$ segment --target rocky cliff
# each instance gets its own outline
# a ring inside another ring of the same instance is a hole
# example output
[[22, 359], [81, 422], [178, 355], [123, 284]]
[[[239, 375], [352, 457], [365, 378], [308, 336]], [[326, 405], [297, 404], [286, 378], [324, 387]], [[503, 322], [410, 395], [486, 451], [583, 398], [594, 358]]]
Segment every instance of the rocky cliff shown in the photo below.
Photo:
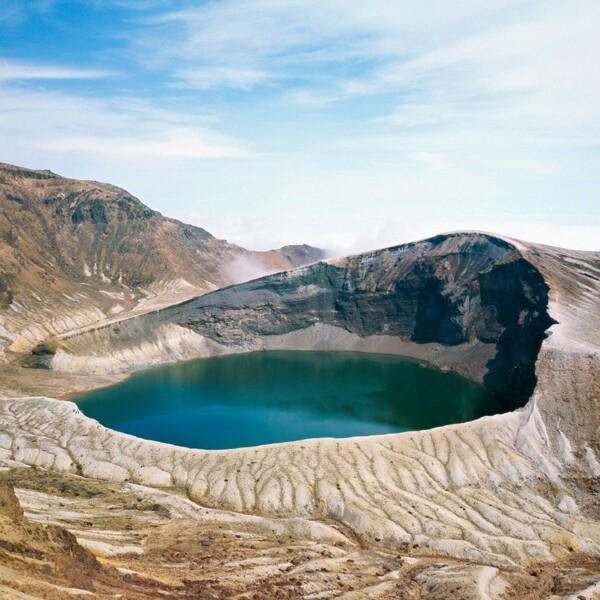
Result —
[[88, 324], [189, 298], [233, 282], [230, 266], [236, 260], [245, 259], [253, 262], [256, 271], [269, 272], [287, 269], [323, 258], [323, 251], [309, 246], [287, 247], [265, 253], [254, 253], [214, 237], [205, 230], [168, 218], [150, 209], [126, 191], [108, 184], [68, 179], [47, 171], [36, 171], [0, 163], [0, 359], [5, 351], [20, 352], [46, 337], [63, 333]]

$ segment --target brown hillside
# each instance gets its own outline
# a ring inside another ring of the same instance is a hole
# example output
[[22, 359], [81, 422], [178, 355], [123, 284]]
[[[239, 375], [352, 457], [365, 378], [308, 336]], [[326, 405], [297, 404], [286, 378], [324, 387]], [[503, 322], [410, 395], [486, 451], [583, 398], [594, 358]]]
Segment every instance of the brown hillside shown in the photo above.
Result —
[[164, 216], [148, 207], [124, 190], [108, 184], [64, 178], [49, 171], [36, 171], [0, 163], [0, 351], [21, 350], [43, 339], [118, 315], [142, 311], [206, 292], [233, 282], [235, 278], [231, 265], [241, 258], [253, 264], [254, 272], [284, 270], [322, 258], [322, 251], [308, 246], [289, 247], [262, 253], [250, 252], [226, 241], [217, 239], [205, 230]]

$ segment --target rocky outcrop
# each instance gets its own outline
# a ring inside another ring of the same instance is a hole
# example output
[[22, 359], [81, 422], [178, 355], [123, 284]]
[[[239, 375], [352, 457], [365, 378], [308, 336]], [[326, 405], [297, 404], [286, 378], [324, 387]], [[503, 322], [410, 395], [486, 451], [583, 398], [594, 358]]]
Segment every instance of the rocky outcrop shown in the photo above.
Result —
[[[89, 593], [95, 589], [94, 580], [106, 578], [107, 574], [95, 557], [77, 543], [75, 536], [64, 528], [53, 525], [46, 527], [30, 522], [25, 516], [12, 487], [0, 484], [0, 570], [0, 594], [7, 599], [10, 593], [2, 584], [6, 570], [10, 569], [17, 577], [24, 591], [29, 591], [40, 580], [55, 584], [54, 588], [64, 592], [70, 589], [77, 593]], [[114, 577], [117, 573], [109, 573]]]
[[195, 296], [239, 280], [232, 277], [229, 266], [237, 259], [251, 260], [262, 273], [286, 269], [323, 258], [323, 251], [309, 246], [287, 247], [265, 253], [255, 253], [214, 237], [205, 230], [168, 218], [150, 209], [126, 191], [108, 184], [68, 179], [47, 171], [35, 171], [0, 163], [0, 358], [29, 349], [37, 342], [93, 323], [142, 312]]

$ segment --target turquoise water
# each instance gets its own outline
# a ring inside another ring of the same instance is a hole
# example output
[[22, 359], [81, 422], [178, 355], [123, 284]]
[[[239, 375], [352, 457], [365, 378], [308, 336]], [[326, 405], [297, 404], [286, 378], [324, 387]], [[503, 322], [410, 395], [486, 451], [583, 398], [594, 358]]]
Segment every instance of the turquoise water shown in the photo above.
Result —
[[502, 399], [485, 388], [453, 374], [421, 366], [417, 362], [399, 357], [353, 353], [272, 351], [251, 353], [197, 360], [158, 368], [139, 373], [120, 384], [88, 393], [75, 399], [84, 414], [115, 430], [145, 438], [196, 448], [213, 449], [235, 448], [318, 437], [345, 437], [388, 433], [424, 429], [468, 420], [504, 411]]

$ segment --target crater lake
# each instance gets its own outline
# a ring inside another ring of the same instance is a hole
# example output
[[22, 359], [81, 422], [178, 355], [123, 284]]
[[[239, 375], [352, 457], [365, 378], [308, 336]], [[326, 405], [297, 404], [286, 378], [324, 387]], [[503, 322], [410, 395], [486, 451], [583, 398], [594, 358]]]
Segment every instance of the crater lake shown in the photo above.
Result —
[[92, 391], [74, 398], [82, 412], [109, 428], [143, 438], [195, 448], [210, 449], [226, 449], [321, 437], [349, 437], [427, 429], [448, 424], [467, 421], [512, 409], [503, 397], [481, 385], [472, 382], [450, 372], [444, 372], [399, 356], [337, 352], [318, 352], [270, 351], [239, 354], [202, 359], [164, 366], [137, 373], [117, 385]]

